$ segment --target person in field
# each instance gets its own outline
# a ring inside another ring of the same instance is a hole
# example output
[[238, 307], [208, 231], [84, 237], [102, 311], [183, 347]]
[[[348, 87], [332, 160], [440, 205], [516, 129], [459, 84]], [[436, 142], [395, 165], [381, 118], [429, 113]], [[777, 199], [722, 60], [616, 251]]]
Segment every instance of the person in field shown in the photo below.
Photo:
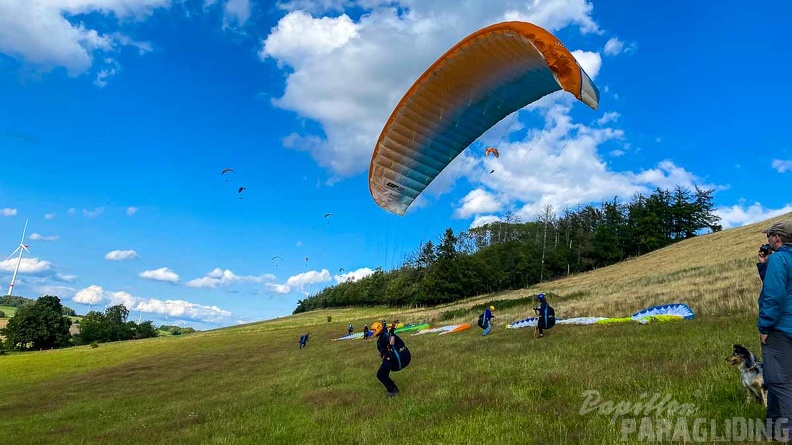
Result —
[[390, 377], [390, 373], [400, 371], [409, 365], [411, 361], [411, 354], [401, 338], [394, 332], [396, 324], [395, 321], [389, 329], [383, 319], [383, 323], [378, 326], [374, 334], [377, 338], [376, 344], [381, 359], [381, 363], [377, 373], [377, 379], [385, 386], [387, 397], [393, 397], [399, 394], [400, 390], [396, 384]]

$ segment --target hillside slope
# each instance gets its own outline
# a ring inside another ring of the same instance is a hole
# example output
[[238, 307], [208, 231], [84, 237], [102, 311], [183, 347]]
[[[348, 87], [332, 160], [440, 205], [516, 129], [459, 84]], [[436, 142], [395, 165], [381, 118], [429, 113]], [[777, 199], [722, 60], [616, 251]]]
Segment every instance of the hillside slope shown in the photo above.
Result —
[[[667, 247], [608, 267], [533, 286], [526, 289], [482, 296], [449, 306], [471, 306], [493, 300], [509, 300], [542, 292], [558, 294], [550, 303], [555, 308], [558, 317], [594, 316], [623, 317], [653, 305], [678, 302], [688, 304], [699, 317], [757, 313], [756, 301], [761, 284], [755, 265], [758, 247], [766, 242], [766, 237], [761, 231], [778, 221], [792, 219], [792, 213], [758, 223], [700, 236]], [[498, 314], [507, 322], [531, 315], [527, 306], [508, 309]], [[434, 319], [447, 308], [431, 309]]]
[[[0, 429], [11, 444], [149, 444], [376, 443], [382, 442], [543, 444], [548, 443], [637, 443], [636, 434], [626, 435], [623, 425], [606, 412], [581, 410], [587, 393], [596, 391], [604, 401], [637, 403], [655, 394], [695, 408], [689, 414], [672, 416], [692, 430], [696, 419], [703, 418], [718, 423], [732, 418], [761, 419], [764, 411], [759, 403], [746, 402], [737, 371], [723, 361], [737, 342], [759, 353], [754, 302], [759, 285], [753, 258], [764, 237], [759, 231], [773, 221], [700, 237], [617, 265], [524, 290], [485, 296], [439, 308], [409, 310], [366, 308], [315, 311], [257, 323], [187, 335], [11, 355], [0, 357]], [[475, 312], [459, 310], [489, 301], [519, 298], [541, 290], [558, 294], [552, 302], [560, 316], [585, 315], [623, 316], [654, 303], [685, 302], [697, 312], [697, 320], [641, 325], [635, 323], [589, 326], [555, 326], [544, 339], [534, 340], [529, 329], [505, 330], [503, 324], [529, 315], [531, 303], [496, 311], [498, 324], [486, 338], [477, 327], [450, 335], [403, 336], [414, 356], [409, 368], [392, 376], [403, 391], [399, 397], [388, 400], [375, 376], [380, 361], [372, 340], [331, 341], [344, 334], [349, 320], [359, 329], [364, 322], [398, 317], [405, 323], [440, 320], [446, 311], [458, 311], [457, 321], [472, 321]], [[298, 349], [299, 334], [310, 330], [313, 336], [306, 349]], [[650, 421], [669, 418], [664, 413], [650, 412]]]

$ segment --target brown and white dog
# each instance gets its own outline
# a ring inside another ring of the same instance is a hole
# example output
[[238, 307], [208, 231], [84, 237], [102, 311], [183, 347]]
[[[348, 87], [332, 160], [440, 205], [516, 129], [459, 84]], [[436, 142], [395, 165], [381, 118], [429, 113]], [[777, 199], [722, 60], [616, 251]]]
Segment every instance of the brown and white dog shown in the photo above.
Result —
[[762, 362], [758, 360], [753, 353], [743, 346], [739, 344], [734, 344], [732, 354], [725, 359], [732, 365], [739, 367], [741, 377], [741, 381], [747, 392], [747, 401], [750, 402], [752, 398], [758, 402], [761, 402], [766, 408], [767, 404], [767, 391], [764, 384], [763, 375], [763, 367]]

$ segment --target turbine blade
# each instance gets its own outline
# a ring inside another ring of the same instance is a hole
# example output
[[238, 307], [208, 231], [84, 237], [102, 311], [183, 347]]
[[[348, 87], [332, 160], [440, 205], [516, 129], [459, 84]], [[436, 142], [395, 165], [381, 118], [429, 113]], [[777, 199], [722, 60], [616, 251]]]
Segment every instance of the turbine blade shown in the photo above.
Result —
[[28, 224], [28, 221], [27, 218], [23, 229], [22, 239], [20, 244], [24, 244], [24, 239], [26, 231], [26, 228]]
[[20, 247], [16, 247], [18, 248], [14, 250], [6, 259], [7, 260], [9, 259], [16, 254], [19, 250], [21, 246]]

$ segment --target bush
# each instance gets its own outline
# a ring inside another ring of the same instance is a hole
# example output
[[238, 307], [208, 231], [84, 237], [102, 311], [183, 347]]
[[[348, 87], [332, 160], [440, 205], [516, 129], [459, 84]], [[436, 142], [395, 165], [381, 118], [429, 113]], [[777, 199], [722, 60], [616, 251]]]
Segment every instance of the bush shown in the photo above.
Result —
[[0, 311], [0, 318], [5, 318], [6, 316], [6, 315], [1, 309]]
[[327, 321], [328, 323], [332, 322], [332, 316], [328, 315], [327, 317]]
[[100, 345], [99, 344], [97, 340], [95, 340], [91, 342], [90, 345], [91, 348], [96, 348]]

